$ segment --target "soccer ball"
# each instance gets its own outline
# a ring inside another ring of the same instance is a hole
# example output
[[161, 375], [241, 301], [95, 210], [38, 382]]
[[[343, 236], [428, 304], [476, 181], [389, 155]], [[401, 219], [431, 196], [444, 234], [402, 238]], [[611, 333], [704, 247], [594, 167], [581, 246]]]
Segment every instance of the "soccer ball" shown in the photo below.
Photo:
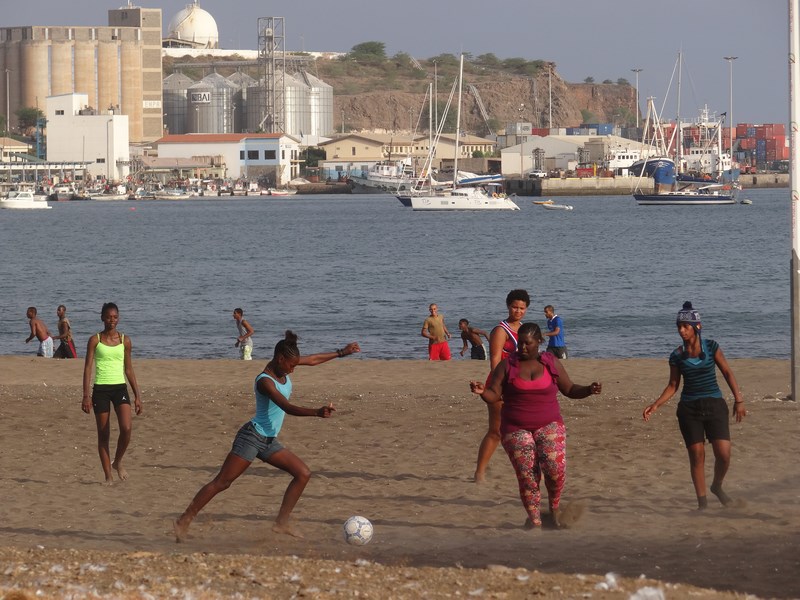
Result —
[[373, 535], [373, 525], [367, 518], [360, 516], [352, 516], [345, 521], [343, 528], [345, 541], [349, 544], [361, 546], [369, 543]]

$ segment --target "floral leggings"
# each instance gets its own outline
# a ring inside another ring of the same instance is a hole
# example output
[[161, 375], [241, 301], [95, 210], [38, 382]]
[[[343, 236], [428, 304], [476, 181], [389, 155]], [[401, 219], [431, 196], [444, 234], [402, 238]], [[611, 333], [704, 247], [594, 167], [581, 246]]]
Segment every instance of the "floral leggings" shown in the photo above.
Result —
[[548, 496], [550, 510], [558, 509], [566, 473], [566, 429], [563, 423], [554, 422], [533, 431], [520, 430], [507, 434], [502, 438], [502, 444], [509, 457], [517, 476], [521, 500], [533, 525], [538, 527], [542, 525], [540, 506], [541, 501], [540, 478], [543, 473]]

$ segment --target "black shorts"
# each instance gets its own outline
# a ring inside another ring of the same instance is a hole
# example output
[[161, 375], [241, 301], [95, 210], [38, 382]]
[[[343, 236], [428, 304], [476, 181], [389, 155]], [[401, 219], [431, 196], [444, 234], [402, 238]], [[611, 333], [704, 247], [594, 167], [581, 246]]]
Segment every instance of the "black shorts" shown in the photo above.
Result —
[[559, 347], [555, 346], [548, 346], [546, 351], [554, 355], [558, 358], [563, 360], [567, 358], [568, 354], [566, 346]]
[[121, 404], [131, 404], [126, 384], [116, 384], [108, 385], [98, 384], [94, 385], [92, 395], [92, 403], [95, 414], [109, 413], [111, 404], [113, 404], [116, 410]]
[[473, 345], [471, 348], [470, 356], [472, 360], [481, 360], [486, 361], [486, 353], [485, 348], [481, 345]]
[[729, 408], [724, 398], [702, 398], [697, 400], [679, 402], [676, 413], [680, 429], [687, 447], [694, 444], [703, 443], [707, 438], [710, 442], [716, 440], [730, 440], [729, 417]]

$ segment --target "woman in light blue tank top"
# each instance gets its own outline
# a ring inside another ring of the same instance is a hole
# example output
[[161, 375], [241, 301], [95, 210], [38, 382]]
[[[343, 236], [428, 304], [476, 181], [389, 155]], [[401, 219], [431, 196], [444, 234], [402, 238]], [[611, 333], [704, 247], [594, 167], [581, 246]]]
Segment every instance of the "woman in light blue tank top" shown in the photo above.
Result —
[[273, 358], [256, 378], [254, 385], [256, 404], [256, 415], [242, 427], [237, 434], [232, 447], [216, 477], [200, 489], [184, 512], [173, 524], [176, 541], [182, 542], [193, 519], [216, 495], [229, 487], [257, 458], [290, 474], [292, 479], [287, 488], [272, 530], [276, 532], [303, 537], [289, 526], [289, 517], [311, 476], [310, 470], [302, 460], [278, 442], [277, 437], [286, 415], [329, 418], [335, 410], [332, 404], [315, 409], [297, 406], [289, 402], [292, 389], [290, 375], [298, 365], [313, 366], [360, 351], [359, 345], [354, 342], [333, 352], [301, 356], [297, 344], [297, 336], [288, 329], [284, 338], [277, 343]]

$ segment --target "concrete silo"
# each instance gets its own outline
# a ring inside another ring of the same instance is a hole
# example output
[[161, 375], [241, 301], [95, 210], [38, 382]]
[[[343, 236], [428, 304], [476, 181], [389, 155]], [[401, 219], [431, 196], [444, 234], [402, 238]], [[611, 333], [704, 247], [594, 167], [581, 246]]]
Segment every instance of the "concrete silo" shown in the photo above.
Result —
[[257, 87], [258, 83], [255, 79], [244, 73], [238, 71], [227, 77], [228, 81], [236, 85], [238, 89], [234, 95], [234, 107], [231, 132], [241, 132], [248, 129], [242, 125], [246, 122], [247, 97], [251, 88]]
[[84, 34], [77, 38], [74, 47], [74, 92], [88, 95], [88, 104], [99, 109], [96, 74], [96, 61], [95, 56], [97, 48], [96, 33], [95, 28], [88, 28], [79, 32]]
[[98, 99], [98, 109], [102, 112], [119, 105], [119, 45], [116, 39], [112, 39], [111, 31], [105, 30], [99, 41], [97, 53]]
[[[49, 85], [49, 41], [36, 39], [32, 40], [25, 40], [20, 43], [20, 59], [19, 68], [25, 75], [20, 82], [22, 90], [19, 107], [28, 107], [35, 107], [39, 101], [42, 107], [46, 98], [50, 94]], [[12, 82], [12, 91], [14, 85]]]
[[[58, 95], [69, 94], [73, 92], [73, 55], [74, 43], [71, 30], [64, 38], [57, 41], [52, 41], [50, 48], [51, 83], [49, 95]], [[39, 106], [44, 106], [44, 99], [40, 98]]]
[[121, 97], [119, 102], [121, 113], [127, 115], [129, 120], [129, 134], [136, 139], [141, 139], [143, 130], [143, 76], [142, 47], [140, 39], [141, 33], [138, 29], [130, 28], [118, 28], [118, 39], [125, 41], [120, 44], [119, 54]]

